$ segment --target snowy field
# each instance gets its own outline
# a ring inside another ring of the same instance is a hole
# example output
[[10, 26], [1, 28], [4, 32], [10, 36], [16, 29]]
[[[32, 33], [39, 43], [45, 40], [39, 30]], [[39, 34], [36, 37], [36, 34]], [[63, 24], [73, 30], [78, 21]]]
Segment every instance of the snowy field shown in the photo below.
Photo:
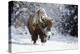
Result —
[[[37, 44], [35, 45], [32, 44], [31, 37], [29, 33], [27, 27], [26, 29], [23, 33], [23, 29], [20, 28], [16, 29], [15, 28], [13, 25], [11, 28], [12, 29], [11, 32], [12, 40], [11, 38], [12, 42], [12, 51], [13, 53], [18, 52], [29, 52], [42, 51], [56, 50], [64, 50], [73, 49], [77, 49], [78, 47], [78, 39], [75, 37], [70, 36], [68, 35], [64, 36], [58, 33], [57, 32], [55, 29], [53, 29], [54, 35], [51, 35], [50, 40], [49, 40], [44, 44], [41, 43], [39, 38], [37, 41]], [[24, 33], [27, 31], [27, 34]], [[18, 32], [18, 33], [17, 34], [17, 32]], [[21, 33], [22, 33], [22, 34], [21, 35]]]

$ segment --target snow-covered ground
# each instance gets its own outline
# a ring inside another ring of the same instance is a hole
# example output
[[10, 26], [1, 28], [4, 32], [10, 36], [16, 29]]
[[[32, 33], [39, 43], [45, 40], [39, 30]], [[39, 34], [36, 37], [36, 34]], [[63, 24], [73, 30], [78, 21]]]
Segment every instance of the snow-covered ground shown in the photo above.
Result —
[[[27, 28], [26, 29], [26, 30], [24, 30], [20, 28], [15, 29], [15, 28], [13, 25], [11, 28], [11, 34], [12, 40], [11, 38], [12, 42], [12, 51], [13, 53], [20, 52], [29, 52], [42, 51], [56, 50], [64, 50], [73, 49], [77, 49], [78, 47], [78, 38], [67, 35], [66, 36], [59, 34], [54, 28], [52, 32], [54, 32], [54, 35], [51, 35], [50, 40], [49, 40], [44, 44], [41, 43], [39, 38], [37, 41], [37, 44], [35, 45], [32, 44], [31, 37]], [[25, 34], [26, 32], [27, 31], [27, 34]]]

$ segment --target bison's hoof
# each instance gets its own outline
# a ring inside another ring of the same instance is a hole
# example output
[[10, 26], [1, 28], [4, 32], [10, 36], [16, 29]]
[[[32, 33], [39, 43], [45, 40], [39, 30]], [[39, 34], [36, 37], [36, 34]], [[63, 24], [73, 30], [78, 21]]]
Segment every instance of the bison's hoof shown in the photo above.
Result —
[[33, 44], [36, 45], [36, 42], [34, 40]]
[[35, 45], [39, 45], [37, 43], [33, 43]]

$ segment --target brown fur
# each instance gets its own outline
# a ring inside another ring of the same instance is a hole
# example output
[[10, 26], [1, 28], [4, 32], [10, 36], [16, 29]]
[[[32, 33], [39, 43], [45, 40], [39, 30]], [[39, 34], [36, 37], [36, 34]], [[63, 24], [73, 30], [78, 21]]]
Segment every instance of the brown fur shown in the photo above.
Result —
[[47, 40], [46, 41], [47, 36], [44, 29], [46, 28], [46, 31], [50, 31], [51, 27], [52, 27], [52, 23], [51, 20], [50, 20], [46, 18], [42, 19], [41, 18], [42, 22], [38, 21], [38, 23], [36, 24], [33, 23], [33, 17], [35, 16], [30, 16], [28, 20], [28, 25], [27, 26], [31, 35], [33, 35], [31, 37], [34, 42], [35, 45], [37, 38], [38, 40], [38, 36], [39, 34], [39, 38], [40, 38], [42, 43], [46, 42]]

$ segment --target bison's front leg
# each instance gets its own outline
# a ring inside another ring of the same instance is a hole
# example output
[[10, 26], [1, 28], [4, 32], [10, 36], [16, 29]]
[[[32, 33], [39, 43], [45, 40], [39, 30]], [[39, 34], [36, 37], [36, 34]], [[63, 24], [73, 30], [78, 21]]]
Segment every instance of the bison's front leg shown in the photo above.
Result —
[[47, 40], [47, 35], [42, 32], [38, 34], [40, 35], [39, 36], [40, 38], [42, 43], [45, 43]]
[[38, 34], [36, 33], [35, 32], [32, 36], [33, 45], [34, 43], [35, 45], [38, 38]]

